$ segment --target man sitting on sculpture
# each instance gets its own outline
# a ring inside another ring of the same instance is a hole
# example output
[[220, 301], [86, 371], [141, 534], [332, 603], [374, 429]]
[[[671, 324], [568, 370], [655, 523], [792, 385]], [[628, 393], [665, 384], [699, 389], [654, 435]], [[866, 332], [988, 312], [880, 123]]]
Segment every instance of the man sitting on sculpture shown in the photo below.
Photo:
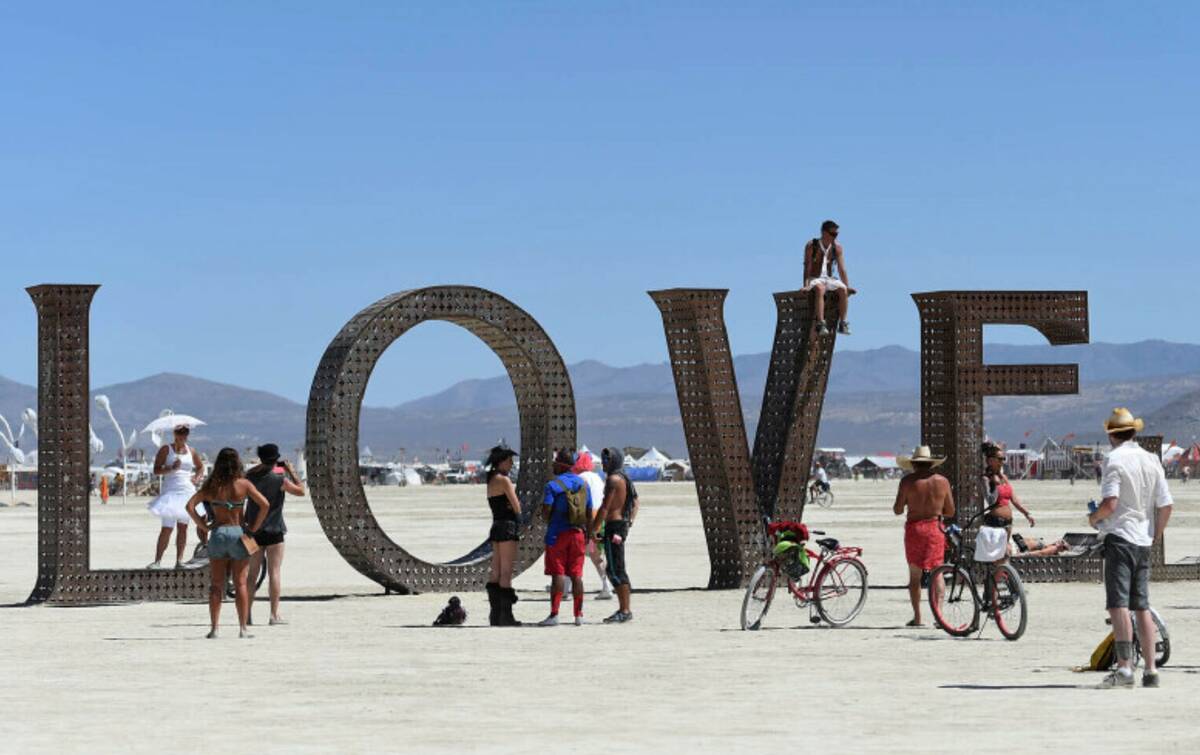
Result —
[[804, 251], [805, 263], [805, 282], [802, 290], [811, 290], [814, 295], [814, 311], [817, 331], [821, 335], [827, 335], [829, 330], [825, 320], [825, 295], [827, 291], [835, 291], [838, 297], [838, 334], [851, 335], [850, 326], [847, 317], [849, 295], [855, 291], [850, 288], [844, 260], [843, 248], [836, 240], [839, 227], [833, 220], [825, 220], [821, 226], [821, 235], [807, 243]]

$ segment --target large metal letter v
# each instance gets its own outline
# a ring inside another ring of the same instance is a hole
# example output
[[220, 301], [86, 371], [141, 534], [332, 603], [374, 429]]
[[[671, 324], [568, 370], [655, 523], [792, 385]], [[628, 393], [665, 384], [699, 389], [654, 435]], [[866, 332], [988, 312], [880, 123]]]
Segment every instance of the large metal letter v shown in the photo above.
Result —
[[[744, 420], [722, 309], [728, 289], [674, 289], [649, 292], [662, 314], [688, 449], [693, 469], [710, 558], [709, 589], [732, 588], [744, 585], [759, 562], [765, 545], [763, 517], [799, 519], [803, 513], [806, 490], [829, 371], [835, 336], [816, 336], [810, 311], [811, 292], [794, 291], [775, 294], [778, 311], [777, 328], [752, 457], [749, 452]], [[830, 293], [826, 313], [837, 311]]]

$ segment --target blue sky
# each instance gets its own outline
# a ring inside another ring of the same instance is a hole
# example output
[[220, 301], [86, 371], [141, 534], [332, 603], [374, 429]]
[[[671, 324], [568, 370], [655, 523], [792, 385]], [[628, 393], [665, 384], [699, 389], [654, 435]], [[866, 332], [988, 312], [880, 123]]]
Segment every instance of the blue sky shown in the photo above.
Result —
[[[619, 365], [667, 359], [661, 321], [645, 290], [675, 286], [729, 287], [727, 320], [735, 352], [769, 350], [775, 322], [771, 292], [800, 286], [802, 245], [826, 216], [839, 220], [856, 296], [847, 348], [918, 344], [918, 319], [909, 292], [951, 288], [1088, 289], [1094, 341], [1195, 340], [1189, 328], [1168, 324], [1189, 317], [1200, 271], [1190, 222], [1199, 201], [1198, 6], [1188, 3], [905, 2], [901, 3], [395, 3], [96, 3], [0, 7], [0, 260], [0, 316], [8, 345], [0, 375], [34, 383], [36, 320], [23, 286], [44, 282], [101, 282], [92, 317], [93, 386], [174, 370], [304, 398], [324, 346], [355, 312], [390, 292], [432, 284], [480, 284], [509, 297], [541, 321], [569, 362], [591, 357]], [[371, 385], [370, 401], [390, 404], [500, 369], [487, 349], [450, 325], [420, 327], [391, 348]], [[1037, 340], [1016, 330], [1003, 340]]]

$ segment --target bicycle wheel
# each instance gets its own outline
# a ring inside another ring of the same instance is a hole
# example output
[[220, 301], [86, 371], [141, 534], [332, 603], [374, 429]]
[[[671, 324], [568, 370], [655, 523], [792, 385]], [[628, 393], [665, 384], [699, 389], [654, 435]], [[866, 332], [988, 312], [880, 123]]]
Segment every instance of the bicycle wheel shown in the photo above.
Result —
[[1170, 656], [1170, 644], [1169, 633], [1167, 627], [1155, 609], [1151, 609], [1151, 614], [1155, 624], [1157, 632], [1156, 645], [1156, 667], [1160, 667], [1165, 666]]
[[[1150, 612], [1156, 628], [1155, 647], [1155, 658], [1156, 668], [1165, 665], [1170, 656], [1170, 642], [1168, 630], [1157, 611], [1151, 607]], [[1143, 655], [1136, 621], [1134, 617], [1133, 622], [1133, 642], [1135, 657], [1134, 666], [1141, 665]]]
[[867, 571], [864, 565], [856, 558], [842, 558], [830, 562], [818, 576], [814, 591], [815, 595], [814, 600], [817, 611], [821, 618], [832, 626], [839, 627], [847, 625], [860, 613], [865, 604], [868, 586]]
[[746, 630], [758, 630], [770, 606], [776, 586], [777, 575], [773, 567], [769, 564], [763, 564], [756, 571], [752, 577], [746, 591], [741, 612], [741, 629]]
[[832, 491], [819, 490], [814, 497], [814, 501], [819, 506], [823, 508], [828, 508], [833, 505], [834, 497]]
[[1010, 641], [1015, 641], [1022, 636], [1027, 624], [1027, 608], [1025, 592], [1018, 573], [1010, 564], [1003, 564], [995, 568], [991, 578], [993, 582], [992, 607], [993, 617], [1002, 635]]
[[[261, 588], [268, 574], [268, 566], [265, 557], [264, 557], [259, 571], [254, 583], [255, 591]], [[232, 580], [232, 575], [231, 571], [227, 574], [225, 586], [225, 595], [230, 598], [235, 598], [236, 592]], [[247, 574], [248, 582], [252, 575]]]
[[949, 635], [957, 637], [965, 637], [977, 628], [980, 612], [972, 579], [966, 570], [953, 564], [942, 564], [933, 570], [930, 576], [930, 586], [928, 592], [929, 607], [935, 620]]

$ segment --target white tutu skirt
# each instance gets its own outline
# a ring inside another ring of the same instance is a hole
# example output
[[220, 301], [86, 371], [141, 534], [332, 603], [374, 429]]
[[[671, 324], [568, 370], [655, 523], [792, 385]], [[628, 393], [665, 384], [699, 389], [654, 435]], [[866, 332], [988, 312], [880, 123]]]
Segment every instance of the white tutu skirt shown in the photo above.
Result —
[[[148, 503], [147, 508], [154, 515], [160, 518], [166, 527], [169, 521], [186, 524], [192, 522], [186, 510], [186, 504], [195, 492], [194, 488], [176, 488], [178, 489], [167, 490]], [[198, 506], [198, 514], [201, 511]]]

